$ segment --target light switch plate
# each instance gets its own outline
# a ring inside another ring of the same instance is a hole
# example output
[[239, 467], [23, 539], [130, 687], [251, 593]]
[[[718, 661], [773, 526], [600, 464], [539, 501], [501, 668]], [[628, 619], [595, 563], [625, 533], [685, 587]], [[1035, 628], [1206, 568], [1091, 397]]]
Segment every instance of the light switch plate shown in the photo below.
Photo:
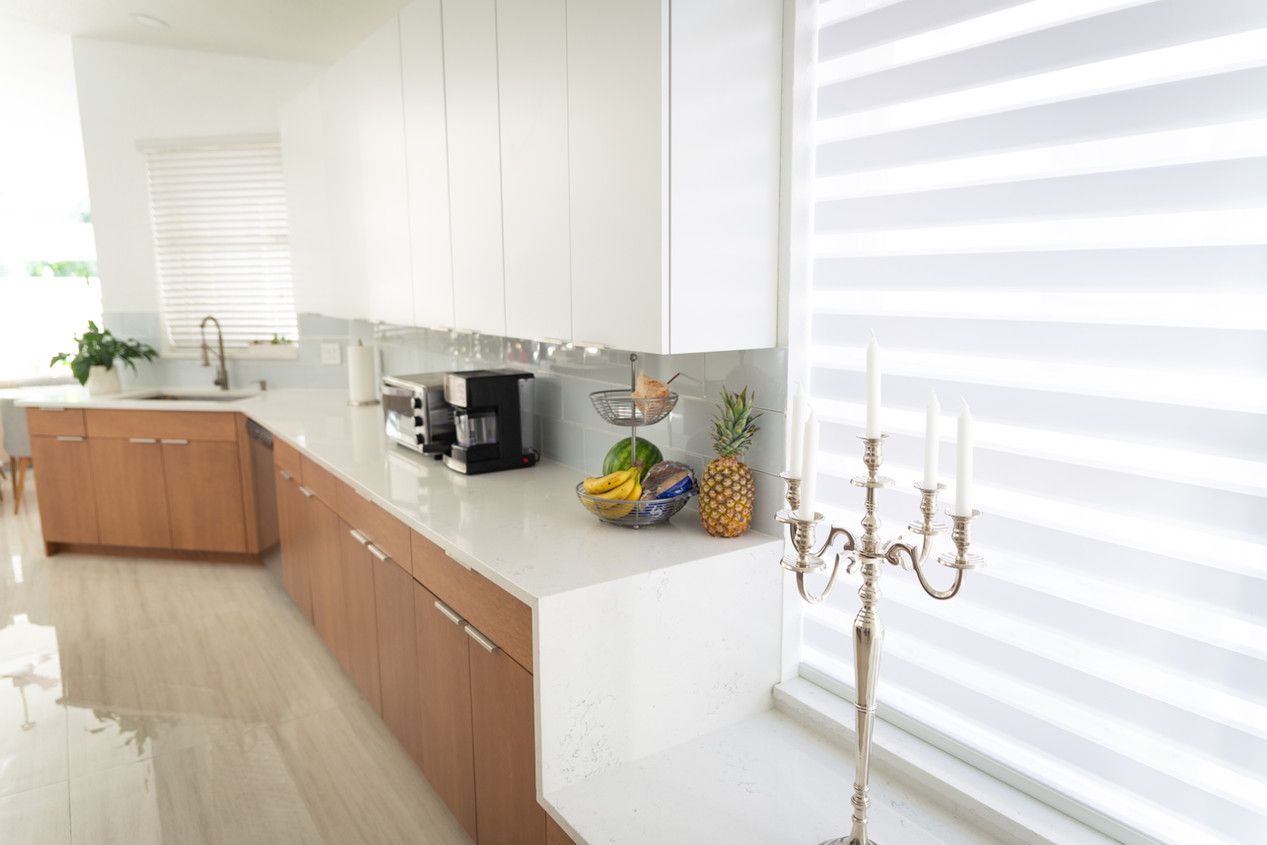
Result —
[[321, 345], [321, 363], [325, 365], [337, 365], [341, 364], [341, 345], [336, 342], [323, 342]]

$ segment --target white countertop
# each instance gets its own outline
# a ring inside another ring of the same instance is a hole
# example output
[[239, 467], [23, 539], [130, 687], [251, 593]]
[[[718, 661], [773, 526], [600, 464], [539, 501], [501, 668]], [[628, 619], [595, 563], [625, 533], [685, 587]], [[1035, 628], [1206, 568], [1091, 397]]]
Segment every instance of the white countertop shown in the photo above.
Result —
[[137, 397], [162, 392], [181, 395], [218, 395], [214, 390], [196, 391], [154, 388], [94, 397], [74, 387], [47, 391], [18, 405], [162, 411], [240, 412], [303, 452], [440, 547], [454, 559], [479, 572], [535, 608], [539, 598], [767, 544], [775, 557], [781, 541], [755, 531], [734, 540], [707, 536], [693, 511], [682, 512], [669, 524], [635, 530], [602, 524], [578, 504], [574, 491], [582, 473], [547, 459], [530, 468], [469, 476], [458, 474], [431, 457], [419, 455], [385, 440], [380, 406], [348, 406], [345, 391], [300, 389], [237, 392], [238, 401], [146, 400]]

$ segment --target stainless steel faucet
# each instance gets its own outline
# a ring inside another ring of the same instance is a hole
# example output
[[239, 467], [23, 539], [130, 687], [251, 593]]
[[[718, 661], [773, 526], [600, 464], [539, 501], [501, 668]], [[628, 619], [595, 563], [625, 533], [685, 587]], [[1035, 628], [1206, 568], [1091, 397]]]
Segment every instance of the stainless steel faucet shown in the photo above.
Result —
[[218, 362], [214, 384], [222, 390], [229, 390], [229, 380], [226, 366], [222, 331], [218, 319], [211, 315], [204, 317], [200, 324], [202, 363], [204, 367], [210, 366], [209, 355], [211, 351], [205, 336], [205, 328], [208, 322], [214, 323], [217, 331], [217, 348]]

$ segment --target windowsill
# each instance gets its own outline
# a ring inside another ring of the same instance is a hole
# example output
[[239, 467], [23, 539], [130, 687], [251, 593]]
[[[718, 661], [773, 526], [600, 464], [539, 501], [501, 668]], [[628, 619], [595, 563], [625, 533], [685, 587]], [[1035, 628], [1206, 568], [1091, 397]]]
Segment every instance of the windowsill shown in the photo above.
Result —
[[[624, 763], [541, 797], [547, 810], [577, 842], [729, 842], [733, 843], [816, 842], [849, 833], [853, 773], [853, 705], [800, 677], [774, 687], [774, 708], [645, 758]], [[884, 845], [1109, 845], [1113, 840], [887, 723], [876, 722], [870, 786], [870, 835]]]
[[[285, 344], [273, 345], [269, 344], [246, 348], [235, 348], [225, 350], [226, 360], [297, 360], [299, 355], [297, 344]], [[198, 348], [163, 348], [158, 355], [162, 359], [186, 360], [195, 359], [201, 359], [202, 353]]]
[[[887, 791], [906, 794], [884, 795], [885, 787], [873, 787], [873, 800], [883, 796], [891, 803], [900, 802], [916, 824], [927, 824], [926, 814], [944, 826], [947, 812], [964, 831], [971, 829], [984, 831], [1004, 842], [1047, 843], [1054, 845], [1098, 845], [1117, 842], [1148, 841], [1118, 830], [1127, 837], [1116, 840], [952, 755], [882, 719], [875, 720], [872, 748], [873, 780], [878, 771], [887, 775]], [[850, 701], [799, 676], [774, 687], [775, 707], [801, 724], [841, 746], [852, 749], [855, 742], [855, 705]]]

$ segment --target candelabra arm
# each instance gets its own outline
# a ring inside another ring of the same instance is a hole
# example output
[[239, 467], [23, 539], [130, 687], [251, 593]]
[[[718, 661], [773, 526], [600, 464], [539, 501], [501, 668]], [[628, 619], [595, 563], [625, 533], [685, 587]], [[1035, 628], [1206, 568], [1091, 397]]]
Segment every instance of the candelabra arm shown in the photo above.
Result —
[[929, 536], [926, 534], [918, 555], [913, 547], [905, 543], [897, 542], [890, 544], [885, 554], [886, 561], [897, 566], [902, 566], [901, 555], [905, 555], [909, 558], [910, 566], [905, 568], [912, 569], [925, 592], [934, 599], [945, 600], [952, 598], [960, 591], [965, 569], [957, 569], [954, 580], [948, 588], [941, 590], [934, 588], [927, 579], [922, 565], [926, 559], [930, 548]]

